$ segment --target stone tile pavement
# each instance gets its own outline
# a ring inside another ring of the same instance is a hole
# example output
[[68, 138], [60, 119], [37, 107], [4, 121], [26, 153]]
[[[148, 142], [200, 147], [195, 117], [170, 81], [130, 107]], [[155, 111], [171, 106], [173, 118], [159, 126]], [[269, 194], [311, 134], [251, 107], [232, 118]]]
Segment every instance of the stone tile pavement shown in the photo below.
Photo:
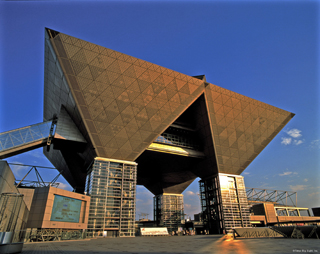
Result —
[[231, 254], [251, 254], [258, 253], [273, 254], [277, 253], [281, 254], [292, 253], [320, 253], [320, 239], [296, 239], [276, 238], [270, 239], [266, 238], [254, 239], [229, 239], [220, 235], [199, 235], [195, 236], [146, 237], [124, 238], [102, 238], [87, 240], [52, 242], [25, 243], [23, 249], [22, 254], [87, 254], [91, 253], [96, 254], [104, 253], [111, 254], [113, 253], [118, 254], [136, 254], [140, 253], [145, 254], [156, 254], [160, 253], [177, 254], [188, 253], [203, 254], [212, 254], [216, 253]]

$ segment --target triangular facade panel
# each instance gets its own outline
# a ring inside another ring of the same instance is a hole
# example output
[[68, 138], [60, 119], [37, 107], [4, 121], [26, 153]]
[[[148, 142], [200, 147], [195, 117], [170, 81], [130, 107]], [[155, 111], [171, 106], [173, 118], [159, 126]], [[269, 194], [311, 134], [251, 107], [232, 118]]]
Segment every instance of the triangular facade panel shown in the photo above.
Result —
[[[78, 102], [80, 97], [84, 98], [80, 110], [86, 125], [94, 123], [95, 129], [92, 125], [90, 130], [96, 130], [95, 134], [89, 131], [89, 135], [97, 134], [103, 146], [98, 149], [98, 156], [104, 157], [113, 153], [113, 158], [134, 161], [148, 146], [155, 139], [204, 91], [204, 82], [198, 79], [190, 77], [126, 55], [112, 50], [104, 50], [99, 46], [72, 37], [64, 34], [58, 34], [51, 41], [56, 51], [63, 69], [69, 80], [70, 87]], [[134, 144], [125, 147], [126, 142], [133, 139], [135, 132], [129, 130], [132, 125], [137, 128], [141, 138], [139, 148]], [[115, 131], [115, 126], [119, 126], [120, 132]], [[111, 126], [112, 133], [105, 132]], [[107, 138], [111, 133], [112, 139]], [[95, 148], [98, 145], [93, 141]], [[105, 154], [100, 152], [105, 150]]]
[[[217, 158], [222, 158], [222, 160], [218, 160], [219, 173], [240, 174], [265, 147], [272, 139], [287, 123], [294, 115], [291, 113], [247, 97], [241, 96], [234, 92], [209, 84], [206, 88], [206, 95], [209, 112], [209, 116], [211, 124]], [[232, 148], [239, 149], [237, 154]]]

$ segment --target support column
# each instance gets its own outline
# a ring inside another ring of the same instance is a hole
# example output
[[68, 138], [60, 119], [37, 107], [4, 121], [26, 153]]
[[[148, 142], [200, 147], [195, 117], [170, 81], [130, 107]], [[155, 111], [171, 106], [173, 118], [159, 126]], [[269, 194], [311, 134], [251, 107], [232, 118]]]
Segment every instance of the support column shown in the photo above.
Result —
[[91, 196], [88, 224], [88, 232], [94, 236], [135, 236], [135, 205], [136, 189], [137, 163], [128, 161], [116, 160], [98, 157], [94, 161], [88, 173], [86, 183], [86, 193]]
[[206, 229], [212, 234], [222, 234], [227, 230], [236, 227], [250, 227], [250, 214], [243, 177], [238, 175], [219, 174], [212, 178], [199, 181], [202, 212]]
[[154, 196], [154, 219], [157, 225], [161, 227], [167, 227], [169, 234], [173, 231], [176, 231], [182, 226], [184, 218], [183, 195], [181, 194], [171, 194], [165, 193]]

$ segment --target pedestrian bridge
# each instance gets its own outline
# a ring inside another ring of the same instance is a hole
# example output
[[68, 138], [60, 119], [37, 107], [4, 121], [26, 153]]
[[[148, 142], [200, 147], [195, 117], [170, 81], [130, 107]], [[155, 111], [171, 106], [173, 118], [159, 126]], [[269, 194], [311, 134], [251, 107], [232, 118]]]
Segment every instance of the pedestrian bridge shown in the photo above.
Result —
[[50, 136], [52, 136], [54, 129], [54, 125], [52, 120], [17, 129], [1, 133], [0, 134], [0, 159], [8, 158], [9, 157], [22, 153], [41, 147], [47, 145], [47, 142], [50, 142]]

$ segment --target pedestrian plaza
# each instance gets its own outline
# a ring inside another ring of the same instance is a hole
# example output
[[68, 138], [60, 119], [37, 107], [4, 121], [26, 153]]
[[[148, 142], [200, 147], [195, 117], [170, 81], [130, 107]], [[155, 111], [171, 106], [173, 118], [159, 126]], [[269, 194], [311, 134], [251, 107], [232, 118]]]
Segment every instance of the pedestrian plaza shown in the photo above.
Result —
[[279, 238], [232, 239], [219, 235], [198, 235], [194, 236], [177, 236], [155, 237], [99, 238], [87, 240], [46, 242], [24, 243], [22, 254], [53, 254], [57, 253], [62, 254], [85, 254], [92, 253], [96, 254], [103, 253], [109, 253], [122, 254], [126, 253], [135, 254], [139, 253], [148, 254], [167, 253], [171, 254], [194, 253], [203, 253], [244, 254], [264, 253], [269, 254], [279, 253], [283, 254], [288, 253], [320, 253], [320, 243], [318, 239], [301, 239]]

